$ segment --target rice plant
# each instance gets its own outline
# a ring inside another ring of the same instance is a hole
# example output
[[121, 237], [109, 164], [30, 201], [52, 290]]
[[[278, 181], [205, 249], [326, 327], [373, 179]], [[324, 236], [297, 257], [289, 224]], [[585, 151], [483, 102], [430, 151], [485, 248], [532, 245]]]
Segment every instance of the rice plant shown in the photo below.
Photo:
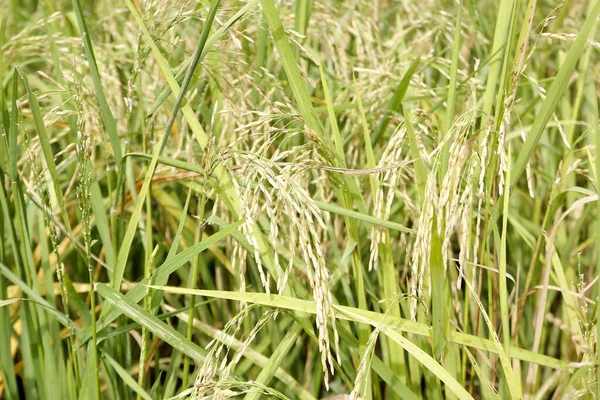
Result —
[[0, 399], [368, 399], [600, 399], [600, 375], [598, 354], [600, 277], [600, 136], [599, 1], [498, 0], [345, 1], [281, 0], [184, 0], [64, 1], [8, 0], [0, 12], [0, 176]]

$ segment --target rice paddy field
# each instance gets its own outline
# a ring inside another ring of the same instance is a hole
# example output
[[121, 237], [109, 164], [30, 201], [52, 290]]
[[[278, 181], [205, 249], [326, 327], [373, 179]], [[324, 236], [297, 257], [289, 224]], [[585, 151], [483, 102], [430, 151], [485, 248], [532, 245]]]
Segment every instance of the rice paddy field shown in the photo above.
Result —
[[2, 0], [0, 18], [0, 398], [5, 399], [353, 399], [600, 399], [598, 344], [600, 300], [600, 115], [600, 0], [193, 0]]

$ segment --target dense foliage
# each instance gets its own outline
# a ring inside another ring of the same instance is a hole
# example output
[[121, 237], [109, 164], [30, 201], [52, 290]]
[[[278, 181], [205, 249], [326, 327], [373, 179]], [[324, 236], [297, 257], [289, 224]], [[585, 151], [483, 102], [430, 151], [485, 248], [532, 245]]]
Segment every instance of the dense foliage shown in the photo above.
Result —
[[598, 23], [600, 1], [497, 0], [326, 0], [182, 0], [66, 1], [6, 0], [0, 12], [0, 175], [0, 399], [242, 398], [331, 399], [567, 399], [600, 397], [597, 343], [600, 288], [599, 113], [600, 76]]

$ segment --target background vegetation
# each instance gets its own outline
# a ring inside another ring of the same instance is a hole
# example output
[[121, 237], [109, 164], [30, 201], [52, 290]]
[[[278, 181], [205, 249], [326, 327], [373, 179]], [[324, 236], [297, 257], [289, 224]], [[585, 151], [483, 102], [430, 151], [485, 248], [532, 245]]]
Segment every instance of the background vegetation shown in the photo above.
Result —
[[0, 133], [0, 397], [8, 399], [177, 398], [404, 399], [567, 399], [600, 397], [597, 344], [600, 283], [599, 120], [599, 1], [499, 0], [352, 0], [74, 1], [5, 0], [0, 11]]

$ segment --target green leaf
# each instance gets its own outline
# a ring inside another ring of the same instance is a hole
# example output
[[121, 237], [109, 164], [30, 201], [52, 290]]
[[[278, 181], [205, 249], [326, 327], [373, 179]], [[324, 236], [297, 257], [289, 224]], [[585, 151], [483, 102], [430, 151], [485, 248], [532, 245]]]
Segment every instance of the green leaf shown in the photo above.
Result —
[[73, 328], [76, 332], [80, 332], [80, 328], [71, 322], [66, 316], [51, 305], [40, 295], [38, 291], [34, 290], [21, 279], [11, 271], [10, 271], [8, 267], [0, 263], [0, 273], [19, 288], [32, 301], [41, 305], [56, 318], [58, 322], [62, 324], [63, 326]]
[[[283, 360], [290, 350], [297, 339], [302, 329], [301, 325], [295, 324], [288, 331], [285, 336], [278, 345], [265, 367], [263, 368], [258, 376], [254, 381], [260, 385], [267, 386], [274, 375], [279, 368]], [[258, 400], [261, 394], [257, 392], [252, 392], [247, 394], [244, 400]]]
[[321, 210], [347, 217], [372, 225], [378, 226], [390, 229], [395, 231], [407, 233], [417, 233], [414, 229], [404, 227], [400, 224], [378, 218], [365, 214], [344, 208], [337, 205], [320, 201], [315, 201], [315, 203]]
[[370, 142], [374, 145], [378, 142], [381, 137], [386, 130], [391, 120], [391, 116], [400, 109], [403, 100], [410, 84], [410, 81], [420, 63], [420, 55], [411, 64], [398, 85], [392, 97], [385, 108], [384, 115], [375, 129]]
[[4, 307], [18, 302], [21, 299], [17, 298], [13, 298], [15, 299], [4, 300], [0, 300], [0, 307]]
[[96, 284], [96, 291], [110, 304], [121, 311], [125, 315], [134, 321], [147, 329], [173, 347], [199, 363], [203, 362], [207, 353], [205, 350], [188, 340], [181, 334], [154, 316], [149, 313], [140, 306], [132, 302], [123, 295], [104, 284]]
[[152, 400], [152, 398], [132, 377], [119, 363], [108, 354], [104, 351], [102, 351], [102, 357], [116, 372], [126, 385], [130, 387], [133, 391], [146, 400]]
[[[245, 302], [307, 313], [316, 314], [316, 304], [312, 301], [298, 299], [287, 296], [259, 293], [221, 291], [211, 290], [201, 290], [164, 286], [150, 285], [155, 289], [170, 293], [201, 296]], [[334, 305], [337, 318], [358, 322], [364, 319], [380, 324], [378, 327], [387, 326], [400, 332], [412, 333], [420, 336], [429, 337], [431, 329], [427, 325], [409, 320], [362, 309], [338, 305]], [[524, 361], [534, 363], [554, 369], [572, 373], [573, 369], [567, 362], [541, 354], [536, 353], [516, 347], [511, 346], [511, 357]], [[468, 346], [480, 350], [484, 350], [496, 354], [503, 349], [501, 344], [488, 339], [453, 331], [449, 338], [455, 343]]]
[[18, 108], [17, 104], [18, 92], [18, 73], [16, 68], [13, 73], [12, 86], [13, 96], [8, 138], [8, 175], [12, 182], [16, 181], [17, 177], [18, 144], [17, 140], [18, 130]]

